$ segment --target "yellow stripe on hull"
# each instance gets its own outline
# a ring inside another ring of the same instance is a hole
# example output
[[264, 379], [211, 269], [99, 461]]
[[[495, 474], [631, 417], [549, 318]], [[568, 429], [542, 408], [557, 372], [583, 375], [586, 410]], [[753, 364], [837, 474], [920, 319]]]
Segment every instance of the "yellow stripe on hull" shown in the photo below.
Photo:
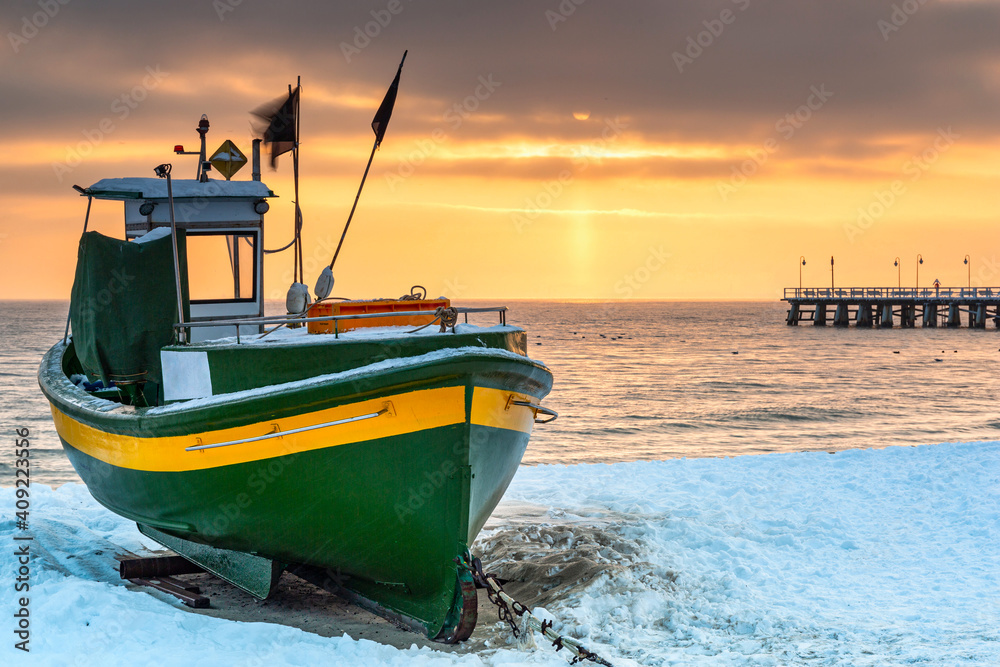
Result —
[[484, 387], [474, 387], [471, 420], [472, 424], [515, 430], [530, 434], [533, 428], [534, 420], [534, 411], [526, 407], [513, 405], [512, 400], [530, 401], [534, 400], [530, 396]]
[[[78, 422], [52, 405], [52, 412], [57, 431], [62, 439], [85, 454], [116, 467], [147, 471], [174, 472], [198, 470], [273, 458], [278, 456], [379, 439], [462, 423], [466, 420], [464, 385], [403, 393], [285, 418], [266, 420], [243, 426], [180, 436], [156, 437], [139, 437], [105, 432]], [[474, 387], [471, 424], [531, 433], [534, 415], [530, 409], [511, 405], [511, 400], [530, 400], [526, 395], [484, 387]], [[389, 411], [378, 417], [240, 444], [194, 451], [184, 451], [189, 447], [255, 438], [275, 432], [283, 433], [315, 425], [343, 420], [381, 411], [388, 407]]]

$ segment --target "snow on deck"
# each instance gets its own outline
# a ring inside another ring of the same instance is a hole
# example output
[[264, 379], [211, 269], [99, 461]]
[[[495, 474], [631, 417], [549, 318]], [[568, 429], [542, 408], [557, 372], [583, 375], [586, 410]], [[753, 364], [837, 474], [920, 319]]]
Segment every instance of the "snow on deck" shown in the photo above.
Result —
[[[195, 179], [172, 179], [171, 187], [174, 198], [224, 197], [257, 198], [274, 196], [270, 189], [261, 181], [235, 181], [213, 180], [203, 183]], [[128, 198], [141, 197], [149, 199], [166, 199], [168, 195], [166, 179], [132, 177], [102, 179], [87, 188], [97, 196], [114, 199], [116, 194]]]
[[[392, 339], [406, 339], [415, 336], [451, 336], [456, 334], [499, 333], [513, 333], [523, 331], [520, 327], [509, 325], [482, 326], [467, 324], [457, 324], [454, 331], [440, 332], [439, 325], [435, 323], [427, 327], [405, 326], [362, 327], [342, 332], [336, 335], [331, 333], [315, 334], [309, 333], [306, 327], [295, 328], [279, 327], [269, 333], [232, 336], [209, 340], [185, 347], [184, 349], [224, 347], [242, 345], [325, 345], [336, 344], [340, 341], [376, 340], [382, 342], [386, 342]], [[275, 326], [267, 325], [266, 329]]]
[[143, 414], [152, 415], [187, 410], [225, 403], [249, 400], [257, 397], [295, 391], [312, 386], [342, 382], [385, 373], [391, 371], [443, 361], [461, 361], [463, 357], [481, 358], [485, 356], [520, 362], [527, 362], [544, 367], [542, 363], [507, 350], [492, 348], [466, 346], [462, 347], [441, 349], [419, 355], [388, 359], [363, 366], [335, 373], [324, 374], [289, 382], [267, 385], [263, 387], [186, 400], [146, 409]]
[[[715, 665], [1000, 665], [1000, 442], [863, 450], [591, 465], [522, 467], [479, 543], [488, 568], [514, 566], [489, 559], [517, 541], [522, 547], [521, 565], [545, 558], [579, 567], [586, 548], [588, 566], [599, 573], [545, 606], [560, 620], [560, 628], [619, 665]], [[331, 639], [286, 626], [231, 621], [199, 615], [172, 601], [127, 590], [112, 570], [115, 549], [141, 550], [150, 543], [127, 521], [101, 508], [78, 483], [54, 489], [32, 485], [31, 529], [23, 533], [14, 528], [14, 489], [0, 490], [3, 541], [12, 546], [14, 534], [34, 536], [31, 587], [31, 659], [39, 664], [141, 664], [392, 665], [567, 665], [568, 659], [545, 645], [529, 653], [501, 647], [472, 654], [386, 646], [345, 636]], [[17, 569], [12, 547], [0, 559], [8, 574]], [[561, 565], [542, 569], [540, 577], [558, 577]], [[0, 655], [13, 656], [13, 641], [7, 638]]]

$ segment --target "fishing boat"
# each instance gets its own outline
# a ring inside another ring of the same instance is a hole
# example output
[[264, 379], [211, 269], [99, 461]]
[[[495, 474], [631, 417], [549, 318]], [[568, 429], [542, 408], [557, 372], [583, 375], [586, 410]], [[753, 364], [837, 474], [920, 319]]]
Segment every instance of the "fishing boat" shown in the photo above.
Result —
[[[204, 150], [209, 121], [202, 116], [196, 178], [173, 180], [169, 164], [157, 166], [154, 178], [107, 178], [77, 191], [87, 199], [87, 221], [95, 200], [124, 203], [124, 236], [119, 240], [85, 229], [80, 242], [67, 334], [43, 356], [38, 378], [66, 454], [93, 496], [108, 509], [136, 523], [141, 533], [261, 599], [271, 594], [285, 569], [320, 571], [353, 601], [438, 641], [452, 643], [468, 638], [476, 623], [476, 596], [468, 550], [515, 475], [535, 423], [553, 420], [556, 414], [541, 404], [553, 385], [549, 369], [528, 357], [525, 331], [506, 322], [506, 307], [462, 308], [415, 288], [399, 299], [335, 300], [325, 295], [276, 316], [264, 313], [264, 218], [274, 194], [260, 179], [260, 140], [253, 141], [253, 179], [242, 181], [209, 178], [213, 156]], [[227, 160], [242, 154], [224, 144]], [[288, 303], [302, 296], [293, 288]]]

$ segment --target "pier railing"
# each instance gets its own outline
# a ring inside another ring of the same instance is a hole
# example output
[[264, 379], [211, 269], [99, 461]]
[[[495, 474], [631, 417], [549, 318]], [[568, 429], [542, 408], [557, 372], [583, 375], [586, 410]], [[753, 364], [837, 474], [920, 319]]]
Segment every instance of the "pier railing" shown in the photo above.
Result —
[[883, 299], [891, 298], [910, 299], [981, 299], [985, 298], [1000, 299], [1000, 288], [990, 287], [928, 287], [924, 288], [858, 287], [845, 287], [843, 288], [785, 288], [783, 300], [796, 299]]

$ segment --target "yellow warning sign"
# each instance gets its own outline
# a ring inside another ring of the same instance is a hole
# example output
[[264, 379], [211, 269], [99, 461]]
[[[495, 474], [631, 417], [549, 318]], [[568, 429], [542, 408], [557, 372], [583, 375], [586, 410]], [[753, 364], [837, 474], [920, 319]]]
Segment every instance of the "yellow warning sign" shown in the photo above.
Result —
[[243, 154], [231, 140], [226, 140], [209, 158], [210, 162], [215, 169], [225, 177], [227, 181], [245, 165], [248, 161], [247, 157]]

